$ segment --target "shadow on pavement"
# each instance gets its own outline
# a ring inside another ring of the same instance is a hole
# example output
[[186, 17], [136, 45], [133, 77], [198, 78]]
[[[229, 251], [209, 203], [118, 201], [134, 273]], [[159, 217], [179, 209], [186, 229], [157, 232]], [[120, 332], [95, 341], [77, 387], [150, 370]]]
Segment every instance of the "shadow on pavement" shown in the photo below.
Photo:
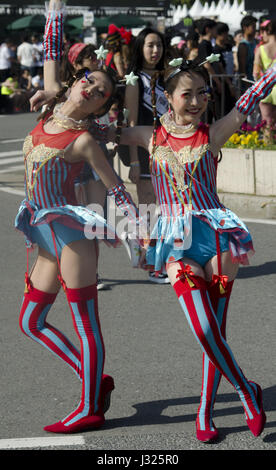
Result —
[[[187, 397], [145, 402], [133, 405], [136, 410], [135, 414], [131, 416], [107, 420], [105, 424], [105, 429], [121, 428], [150, 425], [195, 422], [196, 418], [196, 414], [184, 414], [176, 416], [170, 416], [170, 407], [183, 406], [193, 404], [199, 404], [200, 400], [198, 395], [193, 397]], [[230, 407], [223, 409], [218, 409], [214, 411], [214, 419], [219, 416], [228, 416], [241, 414], [241, 422], [244, 421], [245, 425], [233, 428], [227, 427], [219, 429], [220, 433], [220, 441], [224, 439], [228, 434], [235, 432], [243, 432], [249, 430], [244, 417], [244, 411], [239, 399], [238, 394], [234, 393], [227, 394], [218, 394], [216, 402], [219, 403], [239, 402], [239, 406], [235, 407]], [[276, 393], [276, 385], [263, 390], [264, 407], [266, 412], [275, 411], [276, 407], [275, 397]], [[276, 442], [276, 432], [265, 436], [265, 442]], [[276, 427], [276, 421], [266, 423], [265, 429]], [[185, 413], [185, 408], [182, 412]]]
[[241, 279], [246, 278], [262, 276], [273, 274], [276, 274], [276, 261], [270, 261], [272, 262], [267, 262], [262, 265], [256, 266], [248, 266], [240, 268], [237, 277]]

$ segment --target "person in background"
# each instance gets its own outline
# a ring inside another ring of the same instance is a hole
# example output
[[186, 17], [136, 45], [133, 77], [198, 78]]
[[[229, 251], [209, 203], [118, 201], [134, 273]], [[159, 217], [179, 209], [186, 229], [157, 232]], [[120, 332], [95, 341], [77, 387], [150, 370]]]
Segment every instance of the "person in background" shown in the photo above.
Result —
[[[198, 22], [198, 30], [200, 37], [198, 47], [198, 54], [199, 60], [203, 60], [208, 56], [210, 56], [213, 52], [213, 46], [212, 42], [216, 37], [216, 28], [217, 24], [215, 20], [209, 19], [205, 19], [202, 21]], [[206, 63], [204, 66], [208, 72], [214, 83], [214, 87], [216, 88], [216, 91], [219, 95], [221, 92], [221, 84], [219, 78], [215, 76], [215, 71], [213, 67], [210, 63]]]
[[30, 91], [32, 90], [32, 77], [28, 69], [23, 69], [19, 80], [19, 84], [20, 88], [25, 90], [29, 92]]
[[0, 46], [0, 84], [6, 80], [10, 75], [11, 71], [11, 67], [13, 59], [13, 55], [11, 47], [12, 46], [12, 42], [8, 37]]
[[22, 70], [26, 68], [30, 71], [31, 75], [34, 76], [35, 72], [35, 66], [36, 54], [35, 50], [33, 46], [29, 41], [29, 39], [28, 35], [24, 35], [22, 41], [22, 43], [18, 46], [17, 51], [17, 59], [20, 65]]
[[41, 71], [43, 75], [43, 45], [41, 41], [39, 41], [39, 38], [37, 34], [33, 34], [31, 37], [31, 41], [33, 46], [35, 57], [35, 70], [34, 72], [36, 75], [40, 73]]
[[226, 23], [218, 22], [217, 25], [217, 31], [216, 42], [214, 47], [213, 52], [220, 55], [220, 60], [212, 64], [215, 71], [217, 75], [224, 75], [221, 79], [222, 93], [216, 97], [218, 97], [217, 103], [216, 101], [217, 108], [216, 112], [217, 118], [221, 117], [229, 112], [233, 107], [235, 103], [236, 95], [236, 90], [232, 82], [231, 78], [225, 75], [234, 75], [234, 62], [233, 58], [232, 47], [229, 42], [229, 28]]
[[97, 69], [98, 65], [98, 62], [95, 51], [96, 50], [96, 46], [92, 44], [78, 43], [71, 44], [70, 41], [65, 48], [64, 52], [62, 56], [61, 64], [60, 69], [60, 77], [62, 82], [66, 82], [73, 76], [75, 72], [85, 67], [92, 71]]
[[2, 84], [1, 91], [1, 95], [6, 97], [7, 108], [7, 112], [15, 113], [20, 112], [27, 112], [29, 109], [29, 96], [26, 90], [20, 87], [20, 72], [14, 71], [8, 79]]
[[[243, 75], [247, 80], [253, 81], [254, 79], [253, 74], [254, 54], [257, 43], [255, 38], [256, 26], [257, 19], [251, 15], [247, 15], [242, 19], [241, 24], [243, 38], [239, 43], [237, 56], [238, 58], [238, 70], [239, 74]], [[242, 88], [244, 90], [249, 87], [244, 81]]]
[[122, 44], [121, 48], [123, 67], [125, 74], [129, 66], [131, 59], [132, 51], [134, 40], [135, 40], [131, 30], [127, 30], [121, 26], [120, 31], [120, 32], [122, 40]]
[[[258, 80], [265, 72], [265, 71], [276, 63], [276, 20], [274, 19], [269, 22], [267, 31], [268, 39], [266, 43], [260, 45], [256, 51], [254, 63], [254, 69], [253, 71], [255, 80]], [[276, 86], [273, 87], [271, 94], [259, 103], [262, 120], [266, 122], [264, 132], [264, 141], [268, 144], [273, 144], [276, 120]]]
[[257, 45], [257, 47], [268, 42], [269, 36], [269, 27], [270, 21], [269, 19], [264, 21], [260, 24], [259, 39], [258, 37], [259, 41]]
[[43, 73], [43, 69], [41, 70], [42, 69], [38, 70], [38, 74], [33, 77], [32, 80], [32, 85], [36, 92], [39, 89], [43, 89], [44, 87]]
[[195, 31], [190, 31], [187, 35], [185, 39], [186, 39], [186, 44], [185, 57], [189, 60], [194, 60], [198, 55], [198, 54], [199, 34]]
[[107, 68], [111, 68], [120, 78], [123, 78], [125, 74], [125, 70], [124, 65], [122, 53], [122, 37], [119, 29], [115, 24], [111, 24], [108, 29], [108, 33], [106, 39], [106, 46], [109, 51], [106, 57], [105, 64]]
[[[162, 76], [165, 67], [166, 51], [165, 38], [161, 33], [151, 28], [145, 28], [139, 34], [136, 39], [133, 52], [132, 60], [130, 64], [128, 73], [132, 72], [139, 77], [134, 86], [126, 85], [125, 100], [125, 108], [129, 110], [128, 122], [131, 127], [138, 125], [151, 125], [156, 117], [157, 121], [168, 109], [168, 103], [164, 96], [164, 92]], [[141, 147], [129, 146], [130, 164], [129, 179], [136, 185], [138, 200], [138, 204], [154, 204], [156, 200], [150, 174], [149, 163], [149, 156], [148, 151]], [[164, 273], [160, 273], [156, 275], [150, 271], [149, 276], [149, 281], [162, 284], [168, 282], [168, 276]], [[156, 102], [154, 109], [151, 99], [153, 82], [156, 95]], [[153, 115], [156, 109], [158, 115]]]
[[235, 73], [237, 73], [239, 69], [238, 58], [238, 54], [237, 56], [238, 51], [238, 47], [243, 37], [242, 31], [241, 29], [234, 32], [233, 41], [234, 39], [234, 45], [232, 48], [234, 64], [234, 69]]

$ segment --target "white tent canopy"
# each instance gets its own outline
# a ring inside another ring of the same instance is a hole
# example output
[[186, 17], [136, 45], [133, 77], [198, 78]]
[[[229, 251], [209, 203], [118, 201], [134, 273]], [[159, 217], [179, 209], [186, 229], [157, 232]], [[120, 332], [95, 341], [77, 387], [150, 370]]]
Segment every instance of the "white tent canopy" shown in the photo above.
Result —
[[[206, 0], [195, 0], [191, 8], [189, 10], [186, 5], [175, 7], [173, 8], [172, 25], [178, 24], [181, 20], [189, 15], [194, 19], [205, 18], [214, 18], [218, 21], [224, 22], [228, 24], [231, 33], [240, 28], [240, 24], [244, 14], [245, 6], [244, 0], [240, 2], [237, 0], [219, 0], [217, 3], [213, 0], [210, 5]], [[257, 17], [260, 15], [253, 15]]]
[[201, 2], [199, 1], [201, 0], [195, 0], [194, 4], [192, 6], [189, 11], [189, 15], [193, 18], [194, 17], [200, 17], [203, 7]]

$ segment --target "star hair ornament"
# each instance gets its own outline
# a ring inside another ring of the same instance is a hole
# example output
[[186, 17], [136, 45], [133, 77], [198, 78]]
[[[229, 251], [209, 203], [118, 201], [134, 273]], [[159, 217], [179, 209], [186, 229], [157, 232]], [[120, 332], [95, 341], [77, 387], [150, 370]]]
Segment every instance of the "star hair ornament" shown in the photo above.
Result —
[[103, 65], [103, 61], [105, 60], [108, 53], [108, 50], [104, 48], [104, 46], [102, 45], [98, 48], [100, 49], [95, 50], [95, 53], [98, 61], [99, 60], [102, 67]]
[[127, 75], [125, 75], [125, 77], [126, 85], [130, 85], [134, 86], [139, 78], [139, 77], [134, 74], [132, 70], [131, 73]]
[[199, 67], [205, 64], [206, 63], [211, 63], [216, 62], [220, 60], [220, 54], [216, 54], [212, 53], [211, 55], [207, 57], [204, 61], [199, 64], [195, 64], [194, 61], [189, 60], [185, 60], [182, 58], [176, 58], [170, 61], [169, 64], [172, 67], [177, 67], [169, 76], [166, 81], [167, 82], [170, 80], [179, 73], [187, 70], [191, 69], [196, 66]]
[[220, 54], [216, 54], [212, 53], [209, 57], [208, 55], [205, 60], [198, 65], [201, 66], [208, 62], [209, 63], [218, 62], [220, 59]]

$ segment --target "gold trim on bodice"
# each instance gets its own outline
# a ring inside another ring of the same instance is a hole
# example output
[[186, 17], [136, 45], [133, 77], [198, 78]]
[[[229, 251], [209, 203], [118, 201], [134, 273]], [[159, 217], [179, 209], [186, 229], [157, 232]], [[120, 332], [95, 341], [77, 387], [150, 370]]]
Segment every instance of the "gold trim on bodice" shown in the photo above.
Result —
[[[36, 146], [33, 146], [32, 135], [26, 136], [23, 146], [23, 151], [25, 168], [25, 172], [26, 186], [29, 200], [33, 198], [33, 191], [37, 180], [38, 174], [41, 169], [48, 161], [54, 157], [64, 158], [64, 149], [60, 149], [48, 147], [44, 144], [40, 144]], [[41, 162], [41, 164], [35, 171], [33, 168], [34, 162]], [[33, 172], [35, 172], [33, 180], [32, 184], [32, 176]]]
[[[205, 153], [210, 149], [208, 142], [207, 144], [203, 144], [196, 148], [193, 148], [190, 144], [189, 146], [185, 146], [178, 151], [173, 151], [170, 147], [166, 146], [157, 146], [154, 154], [153, 158], [157, 160], [160, 165], [163, 166], [163, 161], [167, 162], [174, 175], [175, 179], [177, 183], [177, 188], [184, 192], [188, 187], [185, 183], [185, 164], [190, 163], [197, 162], [196, 166]], [[193, 176], [194, 171], [193, 173], [189, 176]]]

